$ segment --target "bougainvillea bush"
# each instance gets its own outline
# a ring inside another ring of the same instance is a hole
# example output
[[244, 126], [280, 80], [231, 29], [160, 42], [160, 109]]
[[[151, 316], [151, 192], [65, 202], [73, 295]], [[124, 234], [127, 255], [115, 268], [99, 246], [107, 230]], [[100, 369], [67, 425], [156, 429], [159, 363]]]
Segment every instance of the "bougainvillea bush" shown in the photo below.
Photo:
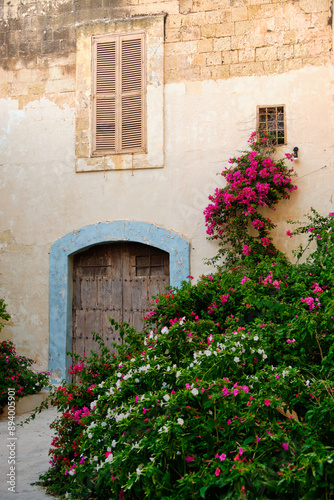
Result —
[[204, 211], [208, 237], [219, 241], [220, 249], [217, 256], [219, 260], [223, 255], [226, 264], [233, 264], [244, 255], [269, 255], [274, 256], [279, 253], [273, 244], [270, 232], [276, 225], [266, 214], [270, 208], [276, 211], [276, 206], [281, 199], [288, 199], [297, 186], [292, 183], [292, 178], [295, 174], [292, 167], [288, 167], [285, 162], [293, 159], [293, 155], [287, 153], [284, 158], [275, 159], [275, 150], [271, 145], [271, 137], [266, 134], [258, 134], [254, 131], [249, 140], [250, 150], [230, 159], [229, 164], [221, 174], [225, 180], [225, 186], [221, 188], [216, 188], [215, 193], [209, 196], [210, 203]]
[[[210, 499], [326, 499], [334, 496], [334, 399], [333, 395], [334, 339], [333, 321], [334, 311], [334, 252], [333, 237], [334, 217], [326, 217], [318, 227], [317, 248], [303, 264], [292, 264], [281, 255], [258, 257], [245, 255], [237, 265], [204, 277], [194, 284], [190, 281], [155, 298], [153, 313], [147, 318], [147, 327], [139, 334], [123, 326], [124, 344], [118, 350], [117, 358], [104, 347], [100, 359], [95, 355], [79, 360], [70, 370], [80, 376], [76, 383], [57, 387], [53, 396], [62, 414], [52, 425], [56, 433], [50, 453], [50, 468], [41, 479], [49, 492], [73, 499]], [[306, 230], [313, 238], [315, 232]]]
[[[13, 342], [6, 340], [0, 341], [0, 413], [3, 413], [4, 409], [8, 402], [8, 388], [15, 389], [15, 399], [18, 400], [24, 396], [30, 394], [34, 394], [38, 392], [45, 386], [49, 384], [49, 378], [46, 372], [37, 373], [30, 368], [34, 364], [33, 360], [17, 354], [15, 346]], [[8, 321], [10, 317], [5, 304], [4, 299], [0, 299], [0, 332], [4, 325], [3, 321]]]

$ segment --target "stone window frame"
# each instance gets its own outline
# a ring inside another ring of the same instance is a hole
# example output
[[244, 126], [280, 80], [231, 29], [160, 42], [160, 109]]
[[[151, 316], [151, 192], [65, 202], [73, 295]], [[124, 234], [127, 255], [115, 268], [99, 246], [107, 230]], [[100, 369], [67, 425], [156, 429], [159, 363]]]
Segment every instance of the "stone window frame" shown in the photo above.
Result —
[[256, 124], [258, 132], [264, 131], [272, 136], [271, 144], [277, 146], [282, 146], [287, 144], [287, 137], [286, 114], [286, 106], [283, 104], [279, 105], [257, 105], [257, 113]]
[[[164, 32], [165, 14], [154, 15], [112, 20], [96, 21], [89, 23], [78, 24], [76, 28], [76, 65], [77, 69], [76, 78], [75, 129], [75, 169], [77, 173], [116, 170], [127, 170], [163, 168], [165, 163], [164, 142]], [[114, 154], [95, 155], [93, 148], [92, 129], [93, 125], [92, 86], [93, 71], [92, 66], [92, 36], [130, 34], [144, 31], [146, 42], [146, 129], [145, 150], [137, 152]]]

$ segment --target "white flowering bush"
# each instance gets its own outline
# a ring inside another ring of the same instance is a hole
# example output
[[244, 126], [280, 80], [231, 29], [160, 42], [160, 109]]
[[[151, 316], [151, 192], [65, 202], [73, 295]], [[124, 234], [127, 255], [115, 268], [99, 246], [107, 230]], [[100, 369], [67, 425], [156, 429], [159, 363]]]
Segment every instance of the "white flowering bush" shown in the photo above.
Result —
[[63, 415], [53, 424], [56, 434], [51, 451], [51, 466], [42, 479], [49, 492], [71, 499], [210, 499], [312, 499], [329, 498], [334, 495], [333, 360], [334, 272], [333, 221], [325, 218], [317, 249], [304, 264], [294, 265], [282, 257], [260, 259], [256, 262], [248, 257], [238, 266], [203, 277], [194, 285], [188, 282], [157, 297], [146, 329], [138, 333], [123, 325], [121, 331], [125, 341], [116, 359], [104, 346], [100, 358], [95, 354], [71, 368], [81, 376], [79, 382], [59, 387], [52, 397]]

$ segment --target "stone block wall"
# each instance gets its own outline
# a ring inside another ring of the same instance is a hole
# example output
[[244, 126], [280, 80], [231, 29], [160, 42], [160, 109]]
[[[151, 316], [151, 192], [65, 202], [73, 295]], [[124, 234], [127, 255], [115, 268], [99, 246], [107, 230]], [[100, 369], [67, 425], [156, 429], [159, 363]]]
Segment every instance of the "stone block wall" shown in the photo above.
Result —
[[165, 37], [165, 82], [192, 81], [279, 73], [297, 69], [307, 65], [323, 65], [331, 62], [332, 48], [332, 0], [146, 0], [11, 0], [7, 2], [3, 0], [0, 6], [0, 97], [18, 98], [21, 106], [40, 95], [54, 95], [58, 102], [69, 100], [68, 93], [75, 91], [75, 55], [77, 27], [93, 20], [109, 20], [154, 14], [166, 14]]

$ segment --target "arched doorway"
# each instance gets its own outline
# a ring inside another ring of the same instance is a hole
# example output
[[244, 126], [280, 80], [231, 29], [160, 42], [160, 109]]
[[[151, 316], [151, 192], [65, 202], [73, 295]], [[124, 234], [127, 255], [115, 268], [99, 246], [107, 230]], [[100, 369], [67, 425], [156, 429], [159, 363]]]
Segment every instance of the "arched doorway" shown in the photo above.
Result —
[[73, 335], [72, 352], [78, 354], [89, 353], [91, 349], [97, 350], [97, 346], [90, 332], [95, 331], [99, 333], [108, 347], [114, 342], [121, 345], [122, 340], [109, 321], [110, 316], [119, 323], [126, 321], [138, 331], [142, 328], [142, 318], [148, 314], [152, 308], [150, 304], [152, 296], [164, 292], [169, 283], [169, 254], [162, 250], [151, 246], [133, 242], [117, 242], [97, 245], [77, 254], [73, 258], [73, 302], [72, 315]]
[[71, 357], [67, 355], [67, 351], [71, 351], [73, 334], [72, 321], [73, 271], [72, 263], [75, 255], [96, 245], [117, 242], [135, 242], [161, 249], [169, 254], [169, 278], [171, 287], [177, 287], [190, 275], [190, 244], [184, 237], [168, 229], [147, 222], [118, 220], [111, 222], [94, 224], [79, 228], [63, 236], [52, 244], [50, 255], [49, 290], [49, 371], [53, 382], [58, 383], [64, 378], [70, 382], [71, 378], [67, 371], [72, 362]]

